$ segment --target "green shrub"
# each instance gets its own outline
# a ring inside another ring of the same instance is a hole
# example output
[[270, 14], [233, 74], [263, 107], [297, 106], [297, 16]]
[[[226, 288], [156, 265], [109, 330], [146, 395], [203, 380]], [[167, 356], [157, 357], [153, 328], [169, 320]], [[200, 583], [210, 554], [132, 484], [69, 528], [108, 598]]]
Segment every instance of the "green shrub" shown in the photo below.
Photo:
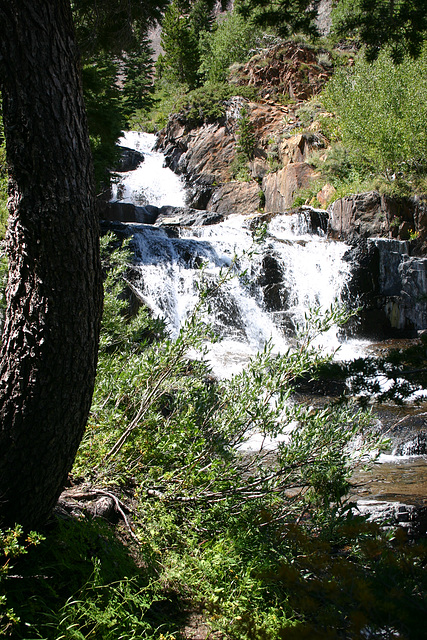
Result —
[[339, 69], [328, 84], [323, 94], [323, 100], [327, 109], [336, 112], [340, 138], [356, 171], [365, 174], [383, 174], [388, 181], [410, 175], [425, 174], [427, 167], [427, 133], [425, 125], [427, 114], [427, 44], [416, 62], [406, 57], [400, 65], [395, 65], [387, 52], [382, 52], [377, 61], [370, 64], [361, 56], [357, 57], [353, 66]]
[[254, 50], [262, 41], [262, 31], [249, 20], [245, 19], [235, 11], [231, 11], [224, 19], [217, 23], [211, 32], [203, 32], [199, 43], [201, 64], [198, 72], [209, 82], [223, 82], [227, 80], [229, 67], [235, 63], [244, 63], [249, 59]]
[[190, 92], [177, 101], [176, 105], [176, 109], [181, 111], [190, 125], [195, 126], [220, 120], [224, 117], [226, 109], [226, 101], [235, 96], [239, 96], [251, 99], [255, 98], [256, 94], [256, 90], [252, 87], [237, 87], [231, 86], [225, 83], [208, 83], [203, 86]]
[[[117, 525], [122, 539], [132, 533], [132, 555], [114, 536], [110, 527], [82, 516], [51, 523], [46, 540], [27, 557], [32, 561], [19, 566], [20, 581], [6, 580], [7, 609], [15, 611], [14, 638], [125, 640], [188, 637], [188, 616], [194, 615], [233, 640], [292, 638], [359, 638], [367, 631], [375, 638], [388, 633], [421, 640], [425, 631], [426, 547], [423, 542], [409, 545], [403, 533], [387, 533], [352, 515], [346, 499], [351, 471], [357, 461], [351, 444], [356, 436], [361, 458], [376, 441], [363, 435], [372, 418], [343, 401], [317, 408], [296, 402], [292, 392], [300, 381], [314, 378], [331, 359], [310, 346], [317, 335], [344, 316], [335, 309], [313, 312], [295, 338], [295, 346], [277, 357], [268, 344], [241, 373], [228, 380], [214, 380], [202, 351], [206, 340], [214, 338], [203, 318], [203, 310], [231, 277], [240, 277], [237, 258], [215, 283], [202, 269], [198, 277], [201, 302], [184, 324], [176, 341], [170, 340], [161, 323], [143, 310], [131, 316], [123, 289], [132, 274], [129, 254], [110, 250], [121, 243], [109, 236], [102, 239], [105, 280], [105, 303], [97, 382], [89, 425], [74, 468], [75, 479], [90, 481], [92, 490], [106, 486], [117, 495], [127, 514], [127, 525]], [[282, 436], [274, 453], [265, 446], [247, 456], [243, 446], [255, 429], [265, 438]], [[190, 358], [191, 348], [201, 353], [201, 360]]]
[[8, 601], [8, 586], [10, 579], [10, 572], [13, 566], [19, 557], [28, 553], [30, 547], [38, 545], [44, 538], [39, 533], [31, 532], [27, 535], [24, 534], [23, 529], [20, 525], [15, 525], [15, 527], [4, 530], [0, 530], [0, 636], [9, 636], [13, 635], [14, 630], [20, 621], [20, 617], [10, 605]]

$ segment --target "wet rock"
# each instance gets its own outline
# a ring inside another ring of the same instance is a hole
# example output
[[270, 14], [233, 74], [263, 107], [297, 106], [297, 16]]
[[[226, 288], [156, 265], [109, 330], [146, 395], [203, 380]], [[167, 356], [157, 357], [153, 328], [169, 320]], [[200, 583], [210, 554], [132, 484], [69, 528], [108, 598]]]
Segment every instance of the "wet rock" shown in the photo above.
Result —
[[378, 275], [379, 281], [379, 294], [386, 296], [396, 296], [400, 295], [402, 287], [401, 276], [399, 272], [399, 266], [401, 265], [403, 258], [409, 254], [409, 246], [407, 242], [392, 239], [378, 238], [374, 238], [368, 242], [373, 243], [378, 250], [379, 258], [379, 271]]
[[279, 262], [273, 254], [263, 256], [261, 272], [258, 278], [258, 284], [262, 289], [263, 301], [267, 310], [271, 312], [277, 311], [278, 312], [282, 311], [285, 307], [288, 295], [286, 291], [283, 287], [283, 272]]
[[[353, 238], [351, 249], [345, 254], [344, 259], [352, 264], [352, 273], [343, 299], [352, 307], [362, 306], [358, 321], [358, 334], [374, 338], [381, 338], [403, 332], [409, 336], [427, 327], [427, 259], [410, 255], [413, 246], [408, 242], [390, 238]], [[349, 329], [354, 329], [352, 324]]]
[[328, 222], [329, 218], [327, 212], [321, 209], [317, 209], [310, 206], [303, 205], [299, 209], [293, 210], [296, 212], [301, 212], [305, 216], [309, 223], [309, 228], [310, 232], [315, 234], [320, 235], [326, 234], [328, 227]]
[[411, 257], [404, 255], [398, 269], [401, 282], [401, 298], [402, 302], [401, 307], [403, 311], [404, 319], [404, 326], [411, 325], [414, 330], [427, 328], [427, 258]]
[[378, 300], [380, 296], [380, 283], [379, 279], [380, 267], [380, 260], [378, 248], [375, 244], [363, 238], [352, 240], [351, 248], [343, 255], [343, 260], [350, 263], [352, 267], [350, 276], [343, 294], [343, 301], [351, 308], [361, 307], [357, 318], [352, 319], [344, 328], [344, 334], [353, 335], [356, 331], [358, 335], [378, 339], [384, 338], [390, 330], [390, 325], [385, 313], [380, 307]]
[[400, 443], [396, 448], [394, 452], [395, 455], [403, 456], [422, 455], [427, 455], [427, 432], [424, 431], [417, 434], [417, 435], [406, 442]]
[[117, 202], [104, 202], [100, 208], [100, 219], [108, 221], [114, 221], [130, 223], [138, 223], [153, 224], [159, 215], [159, 209], [153, 205], [148, 205], [141, 207], [128, 203], [115, 201]]
[[211, 176], [200, 176], [192, 179], [187, 185], [186, 204], [191, 208], [206, 210], [209, 202], [215, 190], [215, 179]]
[[158, 209], [158, 216], [155, 223], [155, 226], [202, 226], [214, 224], [223, 221], [223, 216], [221, 213], [209, 211], [203, 211], [196, 209], [168, 206], [164, 206]]
[[375, 522], [385, 527], [399, 527], [405, 530], [410, 537], [418, 537], [427, 535], [427, 507], [397, 502], [366, 500], [359, 500], [356, 507], [352, 510], [354, 514], [368, 516], [368, 520]]
[[115, 168], [116, 171], [123, 172], [134, 170], [144, 161], [144, 156], [141, 152], [125, 147], [120, 147], [120, 157], [117, 165]]

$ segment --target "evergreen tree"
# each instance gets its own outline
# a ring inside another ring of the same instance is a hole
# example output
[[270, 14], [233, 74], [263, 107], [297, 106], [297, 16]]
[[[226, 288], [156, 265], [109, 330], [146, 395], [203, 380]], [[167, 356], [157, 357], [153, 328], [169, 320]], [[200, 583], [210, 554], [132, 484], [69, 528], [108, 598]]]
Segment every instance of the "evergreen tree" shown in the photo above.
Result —
[[193, 3], [180, 0], [173, 0], [166, 11], [162, 25], [161, 45], [165, 53], [159, 57], [157, 66], [158, 74], [170, 82], [176, 84], [184, 84], [190, 89], [194, 89], [200, 82], [198, 71], [200, 64], [199, 40], [202, 33], [210, 30], [213, 22], [212, 11], [214, 4], [213, 0], [197, 0]]
[[273, 27], [278, 35], [285, 38], [294, 33], [304, 33], [312, 35], [318, 35], [316, 23], [317, 14], [320, 0], [242, 0], [236, 4], [236, 8], [246, 19], [251, 18], [258, 25]]
[[90, 141], [94, 167], [96, 187], [97, 191], [103, 190], [109, 184], [109, 172], [115, 164], [118, 154], [117, 141], [121, 134], [125, 123], [122, 94], [117, 83], [118, 69], [117, 60], [113, 60], [111, 55], [103, 54], [94, 55], [83, 64], [82, 70], [83, 92], [88, 122]]
[[346, 37], [350, 34], [358, 37], [361, 43], [366, 45], [367, 58], [372, 61], [377, 58], [381, 49], [388, 45], [391, 51], [394, 62], [401, 62], [406, 51], [412, 57], [419, 57], [427, 29], [427, 0], [339, 0], [333, 14], [333, 23], [336, 34], [341, 37]]
[[191, 28], [189, 17], [182, 13], [178, 2], [174, 0], [166, 10], [162, 26], [161, 43], [164, 53], [159, 56], [157, 64], [158, 75], [170, 82], [176, 84], [187, 84], [190, 89], [194, 88], [197, 84], [198, 55], [197, 42], [194, 32]]
[[139, 46], [125, 55], [123, 59], [123, 65], [122, 69], [125, 76], [123, 91], [124, 104], [124, 108], [127, 115], [138, 109], [150, 109], [153, 105], [153, 77], [154, 73], [153, 54], [153, 50], [148, 41], [147, 36], [141, 38]]

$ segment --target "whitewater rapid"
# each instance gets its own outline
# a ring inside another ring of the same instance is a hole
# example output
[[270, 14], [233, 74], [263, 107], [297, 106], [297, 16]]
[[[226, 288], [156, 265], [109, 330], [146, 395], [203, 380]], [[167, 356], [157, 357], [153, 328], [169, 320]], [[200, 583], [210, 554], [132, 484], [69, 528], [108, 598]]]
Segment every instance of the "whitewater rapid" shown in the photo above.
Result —
[[[164, 228], [147, 225], [135, 226], [134, 241], [136, 248], [138, 276], [135, 283], [154, 315], [164, 318], [171, 335], [175, 336], [198, 302], [202, 283], [217, 283], [227, 269], [234, 274], [218, 291], [211, 305], [204, 310], [206, 321], [222, 339], [209, 347], [209, 359], [215, 375], [228, 377], [240, 370], [246, 362], [270, 341], [276, 353], [287, 351], [292, 342], [291, 333], [304, 324], [309, 308], [325, 311], [339, 300], [350, 274], [350, 264], [342, 259], [348, 248], [344, 243], [331, 241], [320, 231], [312, 232], [307, 214], [277, 215], [267, 226], [264, 241], [255, 245], [250, 218], [232, 214], [220, 223], [208, 226], [180, 228], [178, 236], [169, 234]], [[164, 155], [154, 151], [155, 135], [128, 131], [119, 142], [123, 146], [138, 150], [144, 154], [144, 160], [136, 170], [121, 174], [120, 180], [114, 187], [113, 198], [139, 205], [172, 206], [183, 207], [185, 202], [185, 187], [180, 178], [164, 165]], [[274, 261], [281, 273], [284, 309], [268, 310], [264, 299], [266, 291], [261, 288], [266, 261]], [[339, 359], [349, 359], [357, 356], [366, 344], [361, 340], [342, 341], [336, 327], [317, 339], [315, 344], [332, 352], [339, 348]]]

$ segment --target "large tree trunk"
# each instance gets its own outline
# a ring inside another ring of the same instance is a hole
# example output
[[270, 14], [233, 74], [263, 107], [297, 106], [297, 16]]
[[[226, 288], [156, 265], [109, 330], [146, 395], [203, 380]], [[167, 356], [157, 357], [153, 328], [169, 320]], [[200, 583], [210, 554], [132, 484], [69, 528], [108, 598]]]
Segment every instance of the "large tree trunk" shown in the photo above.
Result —
[[94, 385], [102, 299], [101, 275], [90, 150], [80, 80], [78, 54], [76, 48], [69, 0], [0, 0], [1, 37], [0, 46], [0, 75], [9, 177], [9, 223], [7, 242], [10, 275], [7, 290], [7, 307], [0, 358], [0, 523], [9, 525], [18, 522], [27, 527], [41, 524], [52, 510], [71, 467], [87, 420]]

